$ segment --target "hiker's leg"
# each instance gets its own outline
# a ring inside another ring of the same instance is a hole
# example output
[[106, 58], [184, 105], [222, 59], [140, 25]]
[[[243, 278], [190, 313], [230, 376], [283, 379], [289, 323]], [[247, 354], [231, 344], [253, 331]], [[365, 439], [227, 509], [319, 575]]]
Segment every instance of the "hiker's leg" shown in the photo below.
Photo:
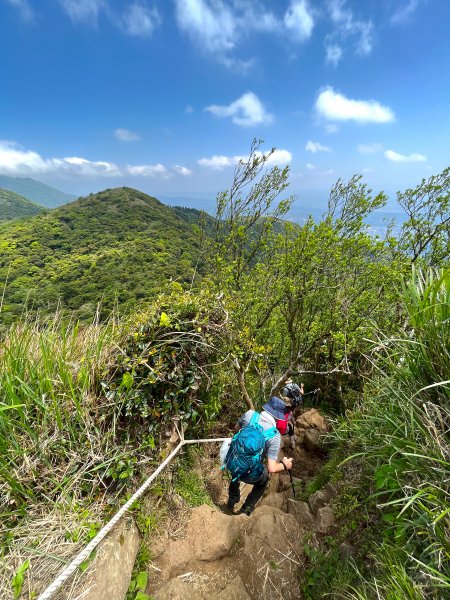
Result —
[[257, 503], [263, 495], [269, 481], [269, 475], [267, 469], [268, 468], [264, 468], [264, 472], [258, 481], [253, 484], [253, 488], [247, 497], [242, 507], [241, 511], [249, 514], [253, 511]]
[[238, 481], [231, 481], [229, 486], [229, 490], [228, 507], [232, 509], [236, 503], [238, 503], [240, 499], [240, 482]]
[[294, 427], [292, 423], [289, 423], [288, 426], [288, 433], [290, 444], [291, 449], [295, 449], [296, 446], [295, 437]]

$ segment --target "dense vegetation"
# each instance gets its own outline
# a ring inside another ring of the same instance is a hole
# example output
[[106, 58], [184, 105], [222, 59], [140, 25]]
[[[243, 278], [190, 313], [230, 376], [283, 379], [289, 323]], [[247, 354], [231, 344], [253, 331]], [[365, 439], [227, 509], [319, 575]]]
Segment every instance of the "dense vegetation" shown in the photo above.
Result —
[[70, 204], [25, 222], [11, 224], [0, 231], [0, 280], [7, 282], [1, 319], [4, 324], [10, 322], [23, 312], [25, 306], [46, 313], [53, 313], [58, 305], [75, 311], [77, 316], [91, 319], [96, 311], [97, 304], [101, 302], [103, 314], [109, 314], [116, 304], [125, 307], [141, 299], [148, 298], [160, 290], [163, 283], [172, 279], [190, 284], [198, 257], [198, 239], [194, 229], [178, 216], [185, 213], [181, 210], [176, 211], [141, 192], [127, 188], [119, 188], [82, 198]]
[[[58, 317], [47, 325], [26, 321], [13, 324], [5, 333], [0, 358], [0, 480], [3, 548], [15, 570], [33, 556], [32, 586], [42, 587], [37, 572], [44, 542], [39, 530], [42, 512], [55, 515], [45, 523], [59, 549], [64, 539], [79, 545], [95, 531], [97, 521], [126, 486], [136, 484], [157, 459], [174, 416], [192, 429], [231, 425], [246, 406], [259, 405], [291, 375], [322, 389], [321, 402], [341, 420], [334, 434], [333, 460], [326, 477], [344, 477], [347, 489], [340, 502], [340, 536], [360, 545], [355, 565], [340, 569], [334, 540], [326, 540], [319, 554], [311, 552], [310, 578], [301, 583], [306, 598], [317, 598], [326, 588], [337, 596], [366, 599], [441, 598], [450, 587], [448, 568], [449, 549], [448, 414], [449, 330], [449, 240], [450, 168], [398, 196], [408, 215], [398, 240], [389, 228], [384, 237], [371, 236], [364, 219], [387, 200], [383, 193], [375, 194], [356, 176], [333, 187], [324, 219], [297, 227], [282, 221], [292, 201], [278, 198], [287, 190], [288, 169], [265, 169], [268, 157], [257, 154], [255, 144], [248, 162], [238, 165], [231, 188], [218, 196], [216, 220], [205, 222], [203, 235], [158, 201], [130, 189], [108, 190], [26, 223], [9, 226], [6, 250], [12, 274], [23, 268], [21, 277], [11, 278], [17, 295], [29, 282], [23, 266], [33, 259], [27, 227], [32, 221], [39, 264], [67, 304], [76, 309], [89, 302], [93, 313], [99, 287], [115, 291], [123, 303], [139, 288], [147, 304], [125, 319], [82, 325]], [[42, 276], [33, 301], [43, 304], [51, 290]], [[152, 269], [156, 277], [179, 277], [180, 282], [152, 285], [145, 269]], [[0, 576], [6, 583], [13, 573], [4, 566]], [[52, 244], [65, 259], [52, 260]], [[136, 260], [136, 247], [150, 252]], [[195, 278], [199, 266], [203, 278]]]
[[43, 211], [43, 207], [38, 205], [15, 193], [4, 189], [0, 189], [0, 225], [7, 222], [27, 217], [36, 215]]
[[49, 208], [57, 207], [75, 200], [76, 196], [65, 193], [57, 189], [30, 178], [10, 177], [4, 175], [0, 175], [0, 188], [14, 192], [42, 206]]

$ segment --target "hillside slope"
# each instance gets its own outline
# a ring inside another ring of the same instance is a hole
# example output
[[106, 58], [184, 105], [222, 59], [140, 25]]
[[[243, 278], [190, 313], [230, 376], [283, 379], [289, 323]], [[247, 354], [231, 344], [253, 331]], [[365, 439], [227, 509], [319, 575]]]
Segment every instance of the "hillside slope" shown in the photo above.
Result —
[[33, 216], [38, 214], [44, 210], [43, 207], [11, 191], [0, 188], [0, 224], [22, 218]]
[[183, 283], [190, 281], [197, 258], [197, 239], [192, 226], [179, 218], [173, 210], [146, 194], [129, 188], [116, 188], [82, 198], [68, 205], [26, 221], [4, 226], [0, 231], [0, 281], [9, 274], [1, 320], [6, 323], [22, 312], [24, 305], [52, 312], [60, 300], [65, 307], [78, 311], [79, 316], [93, 317], [97, 302], [101, 301], [106, 314], [117, 302], [121, 305], [132, 304], [157, 292], [162, 283], [174, 278]]
[[14, 192], [26, 198], [31, 201], [48, 208], [54, 208], [72, 202], [77, 196], [69, 194], [30, 178], [11, 177], [0, 175], [0, 188]]

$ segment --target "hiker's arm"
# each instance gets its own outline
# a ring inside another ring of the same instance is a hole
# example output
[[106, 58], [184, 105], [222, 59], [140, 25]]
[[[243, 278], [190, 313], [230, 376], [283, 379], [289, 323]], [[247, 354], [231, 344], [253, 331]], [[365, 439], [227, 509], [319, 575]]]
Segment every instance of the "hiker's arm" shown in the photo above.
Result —
[[275, 460], [269, 458], [268, 461], [268, 469], [269, 473], [276, 473], [285, 470], [284, 464], [288, 470], [292, 468], [292, 459], [290, 459], [286, 457], [282, 458], [282, 463]]

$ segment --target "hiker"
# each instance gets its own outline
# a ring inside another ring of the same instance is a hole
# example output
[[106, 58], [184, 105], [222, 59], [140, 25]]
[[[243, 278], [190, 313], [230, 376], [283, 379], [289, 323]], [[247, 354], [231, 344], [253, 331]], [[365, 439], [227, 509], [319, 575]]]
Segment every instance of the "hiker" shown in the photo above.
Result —
[[277, 428], [281, 435], [288, 434], [291, 449], [295, 449], [296, 445], [294, 427], [294, 410], [301, 404], [304, 391], [304, 386], [302, 382], [299, 386], [289, 379], [286, 383], [282, 390], [281, 398], [282, 398], [286, 406], [285, 415], [285, 420], [277, 422]]
[[[276, 426], [277, 420], [284, 419], [285, 404], [279, 397], [272, 397], [269, 402], [263, 405], [261, 414], [253, 410], [249, 410], [240, 418], [236, 427], [237, 432], [232, 441], [225, 459], [224, 465], [231, 474], [232, 479], [229, 486], [229, 496], [227, 506], [228, 510], [233, 510], [235, 505], [240, 499], [240, 482], [252, 484], [253, 488], [247, 497], [238, 514], [250, 515], [263, 494], [269, 481], [269, 474], [292, 469], [292, 459], [285, 457], [278, 463], [278, 455], [280, 448], [281, 438]], [[263, 463], [263, 459], [267, 455], [267, 468]]]

